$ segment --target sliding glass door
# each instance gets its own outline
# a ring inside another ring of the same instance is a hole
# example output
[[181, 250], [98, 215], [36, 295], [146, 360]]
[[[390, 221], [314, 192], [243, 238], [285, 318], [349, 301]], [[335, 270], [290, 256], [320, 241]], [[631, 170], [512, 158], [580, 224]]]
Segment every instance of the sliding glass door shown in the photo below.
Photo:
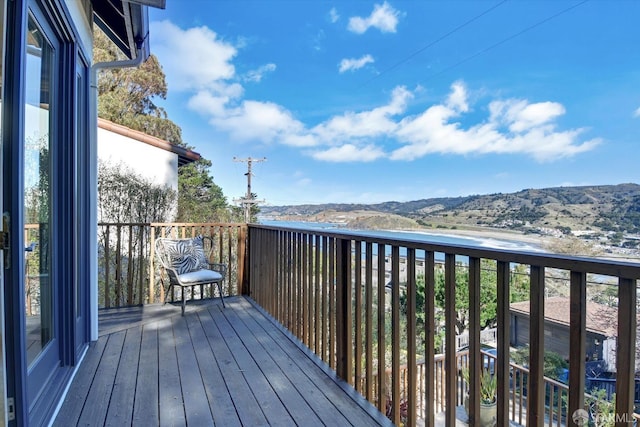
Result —
[[59, 86], [56, 80], [59, 76], [59, 57], [60, 47], [51, 30], [42, 19], [38, 20], [36, 15], [29, 14], [26, 37], [25, 116], [23, 150], [24, 156], [23, 179], [24, 186], [23, 209], [25, 232], [25, 274], [24, 279], [25, 305], [24, 310], [26, 333], [24, 353], [27, 360], [29, 401], [33, 402], [40, 394], [43, 386], [60, 365], [60, 339], [57, 325], [59, 302], [58, 282], [53, 270], [53, 240], [56, 224], [53, 220], [53, 191], [55, 167], [52, 157], [57, 144], [57, 128], [55, 120], [58, 116], [59, 96], [56, 91]]

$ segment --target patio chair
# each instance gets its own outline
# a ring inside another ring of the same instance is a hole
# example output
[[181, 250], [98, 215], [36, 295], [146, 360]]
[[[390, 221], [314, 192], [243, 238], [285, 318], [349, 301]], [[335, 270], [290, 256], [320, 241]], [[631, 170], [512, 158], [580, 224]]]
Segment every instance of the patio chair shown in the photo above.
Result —
[[217, 284], [223, 306], [225, 308], [222, 286], [227, 270], [226, 264], [209, 262], [211, 253], [213, 240], [205, 236], [198, 236], [193, 238], [181, 239], [160, 238], [156, 239], [155, 246], [156, 253], [168, 280], [168, 284], [165, 288], [164, 302], [166, 303], [170, 288], [177, 286], [181, 287], [182, 295], [182, 315], [184, 315], [186, 305], [185, 288], [201, 285], [201, 295], [202, 297], [203, 285], [210, 285]]

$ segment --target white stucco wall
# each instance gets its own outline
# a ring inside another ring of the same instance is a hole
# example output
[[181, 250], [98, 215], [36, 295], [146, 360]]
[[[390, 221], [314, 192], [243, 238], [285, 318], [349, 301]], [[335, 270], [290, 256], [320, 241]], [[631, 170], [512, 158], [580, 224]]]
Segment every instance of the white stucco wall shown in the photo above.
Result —
[[98, 159], [113, 165], [121, 163], [126, 165], [138, 174], [160, 185], [167, 185], [176, 191], [178, 187], [178, 155], [138, 140], [98, 127]]

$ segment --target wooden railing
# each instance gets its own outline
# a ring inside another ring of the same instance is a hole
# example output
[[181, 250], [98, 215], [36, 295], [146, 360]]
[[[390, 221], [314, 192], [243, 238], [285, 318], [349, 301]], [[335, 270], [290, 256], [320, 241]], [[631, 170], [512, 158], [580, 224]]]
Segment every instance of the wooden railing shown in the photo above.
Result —
[[[527, 425], [572, 425], [571, 415], [576, 409], [584, 407], [587, 282], [615, 280], [618, 291], [617, 306], [618, 344], [616, 355], [616, 412], [630, 417], [632, 412], [637, 324], [636, 310], [640, 265], [621, 262], [421, 242], [355, 234], [237, 224], [169, 224], [99, 224], [99, 261], [100, 307], [112, 307], [160, 302], [162, 298], [162, 284], [154, 264], [153, 243], [160, 236], [189, 237], [201, 234], [210, 236], [217, 242], [214, 261], [230, 264], [227, 293], [249, 295], [348, 382], [395, 422], [413, 426], [419, 421], [433, 426], [435, 414], [444, 413], [445, 425], [454, 425], [456, 412], [468, 391], [470, 399], [469, 414], [473, 420], [479, 412], [479, 375], [483, 356], [480, 351], [480, 302], [481, 260], [491, 260], [496, 266], [492, 273], [497, 287], [497, 356], [494, 364], [498, 382], [498, 425], [507, 425], [508, 420]], [[571, 300], [571, 335], [569, 365], [569, 386], [543, 377], [544, 319], [544, 287], [551, 280], [564, 281]], [[529, 369], [515, 365], [509, 362], [510, 329], [509, 300], [512, 272], [515, 265], [526, 265], [530, 291], [531, 317]], [[455, 299], [456, 271], [464, 270], [469, 287], [469, 353], [461, 355], [456, 349], [456, 337], [454, 333], [444, 335], [445, 354], [435, 357], [436, 313], [434, 282], [438, 268], [445, 272], [444, 330], [455, 331], [456, 321]], [[421, 313], [416, 312], [419, 278], [424, 281], [425, 306]], [[460, 377], [461, 367], [469, 365], [471, 387], [467, 390]], [[401, 309], [401, 294], [406, 302]]]
[[99, 307], [104, 308], [138, 305], [163, 301], [164, 291], [159, 268], [155, 259], [154, 246], [156, 237], [194, 237], [201, 234], [212, 237], [214, 242], [213, 262], [220, 262], [228, 264], [228, 273], [225, 282], [225, 292], [230, 295], [243, 293], [243, 287], [247, 284], [245, 255], [246, 251], [246, 224], [225, 224], [145, 223], [100, 223], [98, 234]]
[[[456, 347], [456, 270], [465, 269], [469, 292], [469, 345], [468, 364], [470, 372], [469, 418], [476, 421], [480, 410], [480, 376], [482, 365], [480, 341], [480, 311], [481, 260], [489, 260], [496, 265], [493, 275], [497, 293], [497, 356], [496, 360], [498, 425], [508, 425], [510, 418], [530, 426], [561, 422], [554, 414], [559, 414], [563, 424], [574, 425], [570, 415], [584, 407], [587, 281], [615, 282], [617, 289], [617, 348], [616, 411], [619, 417], [632, 418], [637, 325], [636, 312], [640, 264], [556, 255], [431, 243], [349, 233], [249, 225], [249, 290], [252, 298], [287, 328], [332, 368], [397, 424], [416, 425], [419, 414], [413, 409], [423, 404], [426, 425], [434, 425], [435, 414], [443, 408], [445, 425], [454, 425], [462, 393], [459, 380], [460, 362]], [[567, 281], [566, 291], [570, 299], [569, 386], [544, 379], [545, 285], [549, 276]], [[510, 274], [515, 265], [526, 265], [531, 309], [529, 340], [530, 348], [528, 373], [518, 374], [510, 363]], [[444, 272], [444, 303], [445, 352], [441, 361], [435, 359], [436, 313], [434, 288], [437, 261], [442, 261]], [[424, 277], [424, 312], [416, 313], [418, 277]], [[419, 381], [419, 369], [435, 374], [431, 380]], [[401, 294], [406, 298], [406, 310], [401, 310]], [[418, 319], [424, 319], [424, 327], [418, 328]], [[424, 359], [423, 369], [416, 359]]]

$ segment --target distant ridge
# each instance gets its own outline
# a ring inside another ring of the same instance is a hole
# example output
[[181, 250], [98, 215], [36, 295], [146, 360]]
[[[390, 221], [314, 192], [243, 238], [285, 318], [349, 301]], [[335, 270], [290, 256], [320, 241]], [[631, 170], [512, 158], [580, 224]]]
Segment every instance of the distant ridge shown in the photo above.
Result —
[[[527, 189], [512, 193], [501, 193], [460, 197], [431, 198], [405, 202], [394, 201], [372, 204], [330, 204], [278, 206], [266, 206], [261, 208], [261, 215], [276, 219], [318, 221], [329, 221], [336, 220], [348, 223], [356, 220], [362, 225], [358, 228], [376, 228], [376, 221], [362, 221], [367, 218], [382, 218], [387, 214], [410, 220], [402, 229], [415, 222], [416, 226], [449, 228], [461, 226], [503, 228], [533, 233], [554, 230], [565, 233], [576, 231], [595, 233], [611, 233], [640, 234], [640, 185], [633, 183], [625, 184]], [[394, 219], [387, 217], [383, 220], [387, 224]]]

